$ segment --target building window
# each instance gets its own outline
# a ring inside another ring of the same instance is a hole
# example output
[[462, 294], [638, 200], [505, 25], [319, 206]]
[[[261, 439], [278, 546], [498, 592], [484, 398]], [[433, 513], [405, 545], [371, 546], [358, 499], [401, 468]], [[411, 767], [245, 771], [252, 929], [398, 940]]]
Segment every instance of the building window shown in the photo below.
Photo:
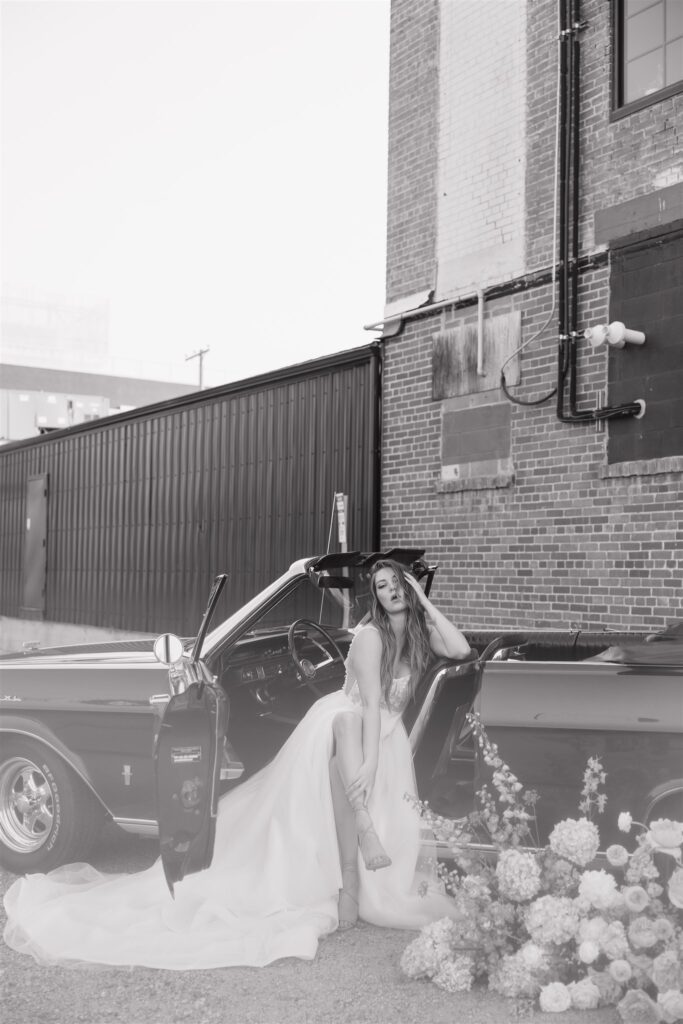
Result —
[[616, 15], [615, 36], [615, 107], [620, 108], [639, 109], [683, 90], [683, 0], [617, 0], [614, 6]]

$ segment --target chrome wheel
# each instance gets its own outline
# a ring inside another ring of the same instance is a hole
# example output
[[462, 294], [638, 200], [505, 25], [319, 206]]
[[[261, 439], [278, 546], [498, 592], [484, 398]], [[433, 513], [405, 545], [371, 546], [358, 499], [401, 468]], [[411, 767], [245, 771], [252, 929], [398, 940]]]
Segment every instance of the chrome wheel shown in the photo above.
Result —
[[6, 847], [15, 852], [25, 854], [39, 850], [50, 836], [54, 822], [55, 797], [49, 781], [37, 765], [23, 757], [15, 757], [6, 761], [0, 768], [0, 840]]

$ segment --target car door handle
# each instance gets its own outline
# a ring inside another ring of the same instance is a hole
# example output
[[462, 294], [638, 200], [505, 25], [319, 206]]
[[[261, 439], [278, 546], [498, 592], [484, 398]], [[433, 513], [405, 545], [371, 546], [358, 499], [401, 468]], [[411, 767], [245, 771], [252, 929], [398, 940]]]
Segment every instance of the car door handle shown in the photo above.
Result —
[[171, 695], [167, 693], [162, 693], [160, 694], [156, 694], [149, 697], [149, 704], [154, 705], [166, 703], [171, 699]]

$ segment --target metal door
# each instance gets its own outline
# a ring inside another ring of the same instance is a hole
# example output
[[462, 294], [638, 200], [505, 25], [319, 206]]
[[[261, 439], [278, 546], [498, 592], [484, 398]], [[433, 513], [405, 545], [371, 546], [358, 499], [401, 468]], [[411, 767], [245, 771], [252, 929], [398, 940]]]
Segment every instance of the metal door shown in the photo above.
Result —
[[25, 618], [43, 619], [45, 614], [46, 573], [47, 565], [47, 513], [48, 475], [29, 477], [27, 484], [26, 513], [24, 541], [23, 576], [23, 599], [20, 611]]

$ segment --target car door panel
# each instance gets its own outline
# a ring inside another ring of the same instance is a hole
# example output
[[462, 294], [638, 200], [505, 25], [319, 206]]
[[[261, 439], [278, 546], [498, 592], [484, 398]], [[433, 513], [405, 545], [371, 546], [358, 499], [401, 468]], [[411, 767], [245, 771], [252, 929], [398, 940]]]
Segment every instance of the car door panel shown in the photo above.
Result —
[[[526, 787], [537, 790], [540, 798], [536, 808], [541, 842], [558, 819], [577, 816], [584, 771], [588, 757], [598, 757], [606, 773], [607, 810], [600, 820], [601, 840], [606, 844], [619, 840], [616, 820], [619, 812], [629, 809], [638, 820], [643, 820], [655, 790], [680, 776], [683, 759], [683, 707], [680, 671], [651, 666], [579, 661], [573, 663], [508, 661], [487, 665], [481, 694], [481, 713], [490, 739], [499, 746], [499, 754]], [[480, 763], [479, 785], [489, 774]]]
[[213, 851], [220, 782], [221, 759], [228, 721], [228, 699], [219, 687], [196, 681], [169, 701], [159, 727], [154, 754], [157, 789], [157, 817], [159, 824], [160, 853], [166, 879], [172, 894], [175, 884], [188, 874], [202, 870], [210, 865]]

